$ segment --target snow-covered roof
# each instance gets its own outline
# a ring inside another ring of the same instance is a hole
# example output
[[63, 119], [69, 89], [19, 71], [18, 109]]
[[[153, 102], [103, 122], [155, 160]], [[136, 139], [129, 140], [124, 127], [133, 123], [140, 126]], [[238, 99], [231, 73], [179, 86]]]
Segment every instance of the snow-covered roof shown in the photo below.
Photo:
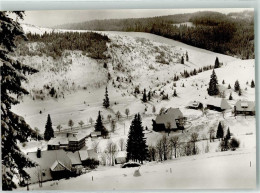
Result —
[[237, 101], [235, 105], [237, 111], [255, 111], [255, 102], [253, 101]]
[[71, 136], [67, 139], [70, 141], [80, 141], [85, 138], [86, 138], [86, 135], [80, 134], [76, 134], [78, 135]]
[[184, 117], [182, 113], [179, 108], [170, 108], [168, 109], [163, 113], [162, 114], [157, 116], [155, 122], [158, 124], [164, 124], [166, 128], [169, 123], [171, 126], [171, 128], [178, 128], [176, 124], [176, 119], [184, 118]]
[[68, 145], [69, 141], [68, 138], [64, 137], [54, 137], [56, 138], [51, 138], [47, 144], [50, 145]]
[[221, 108], [223, 110], [230, 109], [231, 107], [227, 101], [226, 99], [222, 98], [209, 98], [207, 102], [207, 105], [209, 105]]
[[39, 168], [35, 167], [31, 168], [26, 168], [26, 172], [30, 175], [32, 179], [31, 181], [34, 181], [38, 179], [34, 179], [35, 177], [35, 173], [38, 172], [39, 169], [44, 172], [43, 180], [45, 181], [47, 180], [51, 180], [52, 178], [50, 171], [50, 168], [54, 165], [55, 161], [58, 161], [63, 165], [69, 170], [71, 169], [72, 165], [71, 166], [71, 161], [64, 150], [50, 150], [46, 151], [41, 151], [41, 156], [39, 159], [37, 156], [37, 152], [31, 152], [27, 154], [28, 158], [39, 165]]
[[87, 159], [88, 159], [88, 151], [86, 150], [79, 150], [79, 152], [80, 160], [83, 161]]
[[67, 152], [67, 156], [70, 158], [72, 165], [78, 165], [83, 164], [81, 162], [80, 155], [78, 151], [74, 151], [76, 152]]
[[192, 101], [188, 103], [188, 106], [191, 107], [197, 107], [195, 108], [200, 107], [198, 106], [202, 103], [198, 101]]
[[69, 169], [62, 163], [58, 160], [56, 160], [50, 168], [51, 171], [58, 171], [71, 170]]
[[99, 131], [93, 131], [95, 132], [91, 132], [91, 136], [94, 137], [101, 136], [101, 132]]

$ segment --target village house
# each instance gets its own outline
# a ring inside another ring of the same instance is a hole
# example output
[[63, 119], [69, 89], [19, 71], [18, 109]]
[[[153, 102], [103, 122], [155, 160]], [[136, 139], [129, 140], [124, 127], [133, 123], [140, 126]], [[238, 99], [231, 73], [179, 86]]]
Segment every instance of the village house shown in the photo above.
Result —
[[71, 161], [64, 150], [60, 150], [42, 151], [38, 148], [37, 152], [31, 152], [27, 154], [28, 158], [34, 162], [37, 163], [38, 166], [30, 168], [25, 168], [25, 170], [30, 176], [30, 182], [28, 183], [35, 183], [40, 181], [42, 182], [51, 180], [56, 179], [65, 178], [69, 176], [72, 168], [72, 164]]
[[202, 109], [203, 108], [203, 104], [201, 102], [197, 101], [192, 101], [188, 104], [187, 108], [194, 109]]
[[93, 159], [98, 161], [98, 155], [93, 150], [89, 150], [85, 147], [79, 151], [71, 152], [73, 151], [67, 151], [67, 152], [62, 149], [58, 150], [54, 150], [42, 151], [39, 149], [35, 152], [31, 152], [27, 154], [29, 159], [38, 164], [38, 166], [30, 168], [26, 168], [25, 170], [30, 176], [30, 183], [35, 183], [41, 181], [41, 182], [69, 177], [74, 175], [78, 173], [78, 168], [82, 169], [86, 164], [88, 159]]
[[246, 115], [255, 115], [255, 102], [251, 101], [243, 101], [239, 100], [241, 101], [237, 101], [234, 107], [234, 111], [235, 115], [241, 114]]
[[153, 130], [156, 131], [167, 131], [180, 129], [183, 130], [186, 119], [186, 117], [184, 117], [182, 112], [181, 112], [179, 108], [170, 108], [161, 114], [157, 115], [156, 119], [151, 121], [153, 121]]
[[222, 98], [210, 98], [207, 102], [207, 108], [211, 110], [221, 111], [220, 112], [233, 108], [229, 105], [229, 104], [226, 99]]
[[50, 139], [47, 145], [48, 150], [55, 150], [62, 149], [70, 151], [76, 151], [82, 149], [85, 145], [85, 140], [87, 136], [87, 135], [83, 133], [67, 132], [65, 133], [56, 134], [55, 133], [56, 137]]

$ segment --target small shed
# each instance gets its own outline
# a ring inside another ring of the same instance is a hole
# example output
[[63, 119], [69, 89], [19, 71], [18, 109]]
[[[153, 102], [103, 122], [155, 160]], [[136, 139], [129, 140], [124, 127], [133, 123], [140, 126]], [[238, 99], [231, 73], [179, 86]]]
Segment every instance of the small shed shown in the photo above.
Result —
[[125, 151], [121, 151], [117, 152], [117, 153], [115, 157], [115, 163], [118, 164], [122, 164], [126, 163], [127, 152]]
[[207, 102], [207, 108], [211, 110], [222, 111], [224, 111], [232, 108], [229, 104], [226, 99], [222, 98], [210, 98]]
[[93, 131], [95, 132], [91, 132], [90, 136], [93, 138], [96, 138], [101, 136], [101, 132], [99, 131]]
[[188, 104], [187, 108], [194, 109], [202, 109], [203, 108], [203, 104], [201, 102], [197, 101], [192, 101]]

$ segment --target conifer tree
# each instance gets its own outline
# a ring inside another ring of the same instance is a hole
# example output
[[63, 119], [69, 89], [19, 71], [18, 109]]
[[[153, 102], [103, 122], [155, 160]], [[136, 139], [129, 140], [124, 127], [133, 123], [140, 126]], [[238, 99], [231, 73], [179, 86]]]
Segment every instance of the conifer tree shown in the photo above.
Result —
[[175, 88], [174, 91], [173, 96], [176, 97], [177, 97], [177, 93]]
[[146, 89], [144, 89], [142, 101], [144, 102], [148, 102], [147, 101]]
[[228, 86], [228, 89], [231, 89], [230, 83]]
[[255, 84], [253, 79], [251, 82], [251, 88], [255, 88]]
[[217, 77], [215, 73], [214, 68], [213, 70], [209, 84], [208, 93], [210, 96], [217, 95], [219, 94], [218, 83]]
[[229, 140], [231, 137], [230, 129], [228, 127], [227, 133], [225, 138], [227, 139], [225, 140]]
[[189, 61], [189, 58], [187, 50], [186, 53], [186, 61]]
[[217, 56], [215, 60], [215, 64], [214, 68], [219, 68], [220, 66], [218, 57]]
[[230, 93], [229, 100], [233, 100], [232, 93]]
[[22, 153], [17, 145], [18, 141], [22, 143], [27, 141], [29, 137], [36, 139], [37, 136], [35, 131], [28, 125], [22, 117], [16, 114], [11, 111], [11, 106], [20, 103], [14, 96], [20, 96], [24, 94], [28, 94], [28, 91], [22, 87], [21, 82], [27, 80], [24, 74], [32, 74], [38, 71], [26, 65], [22, 64], [16, 59], [9, 54], [14, 51], [16, 47], [15, 39], [19, 36], [26, 40], [24, 33], [19, 23], [19, 19], [23, 19], [23, 12], [17, 11], [12, 12], [18, 19], [15, 21], [9, 17], [8, 12], [4, 11], [0, 11], [0, 47], [0, 56], [1, 88], [1, 123], [2, 165], [2, 190], [11, 190], [17, 187], [13, 181], [13, 177], [14, 173], [18, 173], [22, 179], [28, 175], [23, 168], [34, 166], [34, 164]]
[[218, 138], [219, 139], [224, 137], [224, 133], [223, 128], [221, 124], [221, 122], [219, 122], [218, 129], [217, 128], [216, 138]]
[[107, 108], [110, 106], [109, 100], [107, 86], [105, 92], [105, 97], [103, 101], [103, 105], [106, 109]]
[[148, 94], [148, 95], [147, 97], [149, 102], [151, 99], [151, 91], [149, 91]]
[[54, 137], [54, 131], [52, 127], [52, 123], [51, 119], [50, 114], [48, 114], [47, 121], [45, 126], [44, 139], [48, 141], [49, 140], [53, 137]]
[[102, 134], [102, 132], [104, 128], [101, 115], [100, 112], [101, 111], [99, 111], [95, 126], [95, 131], [100, 131]]
[[235, 81], [234, 89], [236, 92], [240, 90], [240, 85], [238, 80]]
[[181, 60], [181, 64], [184, 64], [184, 57], [182, 55]]
[[144, 130], [143, 128], [140, 114], [136, 114], [138, 115], [135, 115], [134, 119], [131, 124], [128, 137], [127, 144], [127, 160], [132, 160], [137, 161], [137, 160], [142, 163], [143, 163], [144, 160], [146, 160], [148, 153], [148, 148], [146, 144], [146, 139], [144, 136]]

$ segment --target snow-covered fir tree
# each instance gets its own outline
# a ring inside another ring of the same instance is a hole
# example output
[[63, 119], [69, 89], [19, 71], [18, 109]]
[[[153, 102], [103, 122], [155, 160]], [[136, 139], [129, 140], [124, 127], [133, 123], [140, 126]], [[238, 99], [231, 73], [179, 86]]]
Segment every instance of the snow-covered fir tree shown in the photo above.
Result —
[[143, 163], [144, 160], [146, 160], [148, 153], [148, 148], [146, 144], [146, 139], [144, 136], [144, 130], [143, 128], [140, 114], [136, 114], [130, 126], [127, 143], [127, 160], [139, 161], [139, 162]]
[[54, 137], [54, 131], [52, 127], [52, 123], [51, 119], [50, 114], [48, 114], [47, 119], [46, 125], [45, 126], [44, 139], [48, 141], [49, 140], [53, 137]]
[[231, 135], [229, 127], [228, 126], [226, 137], [225, 136], [226, 140], [229, 140], [231, 137]]
[[234, 89], [236, 92], [240, 90], [240, 85], [238, 80], [236, 80], [234, 85]]
[[106, 86], [105, 93], [105, 97], [103, 101], [103, 106], [106, 108], [108, 108], [110, 105], [108, 94], [108, 91]]
[[255, 88], [255, 84], [253, 79], [251, 82], [251, 88]]
[[189, 61], [189, 58], [187, 50], [186, 53], [186, 61]]
[[104, 128], [101, 115], [100, 112], [99, 110], [98, 115], [95, 126], [95, 131], [101, 131], [102, 132]]
[[224, 137], [224, 132], [221, 122], [219, 122], [216, 135], [216, 138], [221, 139]]
[[181, 64], [184, 64], [184, 57], [182, 55], [181, 60]]
[[210, 80], [209, 84], [208, 93], [210, 96], [217, 95], [219, 94], [218, 83], [217, 77], [215, 73], [214, 68], [210, 79]]
[[17, 187], [13, 181], [14, 173], [18, 173], [21, 179], [28, 177], [28, 175], [23, 168], [34, 166], [34, 164], [22, 153], [17, 145], [18, 141], [22, 143], [27, 141], [30, 138], [37, 139], [37, 134], [25, 121], [22, 117], [16, 114], [11, 111], [11, 106], [20, 103], [16, 97], [26, 94], [29, 94], [27, 90], [22, 87], [21, 82], [27, 80], [24, 74], [32, 74], [38, 71], [26, 65], [22, 64], [17, 60], [10, 56], [10, 53], [14, 51], [16, 47], [15, 41], [19, 36], [26, 40], [26, 38], [18, 20], [23, 19], [23, 12], [17, 11], [11, 13], [16, 16], [17, 20], [15, 21], [9, 17], [10, 12], [0, 11], [0, 46], [1, 44], [0, 53], [1, 88], [1, 122], [2, 156], [2, 190], [11, 190]]
[[146, 89], [144, 89], [142, 101], [144, 102], [148, 102], [147, 101]]
[[220, 65], [218, 57], [216, 57], [215, 62], [214, 68], [219, 68], [220, 66]]

